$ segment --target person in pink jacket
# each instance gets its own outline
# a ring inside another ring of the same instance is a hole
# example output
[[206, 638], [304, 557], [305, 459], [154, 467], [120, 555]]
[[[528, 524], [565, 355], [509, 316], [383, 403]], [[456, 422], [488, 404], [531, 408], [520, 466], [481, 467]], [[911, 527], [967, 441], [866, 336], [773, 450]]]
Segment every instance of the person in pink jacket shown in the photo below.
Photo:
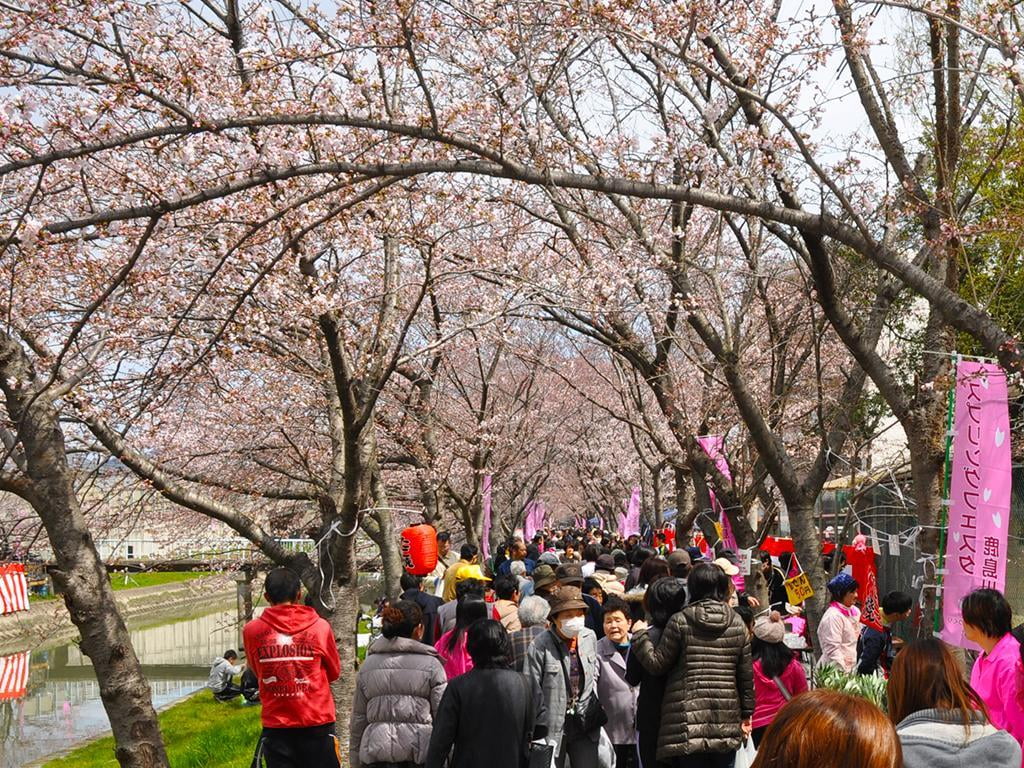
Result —
[[989, 711], [990, 721], [995, 727], [1008, 731], [1019, 743], [1024, 744], [1024, 711], [1019, 704], [1020, 690], [1018, 668], [1021, 658], [1021, 645], [1011, 633], [1012, 611], [1010, 604], [1000, 592], [990, 589], [980, 589], [972, 592], [963, 599], [961, 608], [965, 635], [967, 639], [981, 646], [983, 652], [975, 662], [970, 679], [971, 686], [983, 700]]
[[833, 664], [849, 674], [854, 671], [857, 658], [857, 646], [860, 633], [860, 612], [856, 605], [859, 585], [853, 577], [843, 571], [830, 581], [827, 585], [832, 601], [824, 613], [818, 628], [818, 637], [821, 649], [820, 665]]
[[795, 653], [783, 643], [787, 631], [779, 613], [773, 611], [770, 615], [759, 617], [754, 625], [752, 646], [755, 699], [756, 705], [752, 718], [754, 747], [758, 747], [766, 730], [786, 703], [795, 696], [808, 690], [807, 676]]
[[455, 628], [442, 634], [434, 646], [440, 656], [448, 681], [473, 669], [473, 662], [466, 646], [468, 627], [476, 621], [488, 618], [490, 607], [478, 594], [466, 594], [458, 601]]

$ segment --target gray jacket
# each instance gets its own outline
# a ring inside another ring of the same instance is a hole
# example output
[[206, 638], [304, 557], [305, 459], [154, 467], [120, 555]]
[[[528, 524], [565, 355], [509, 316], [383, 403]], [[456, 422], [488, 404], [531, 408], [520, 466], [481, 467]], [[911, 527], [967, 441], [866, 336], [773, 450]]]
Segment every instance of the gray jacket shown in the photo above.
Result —
[[626, 660], [606, 636], [597, 643], [598, 669], [597, 691], [599, 699], [608, 717], [608, 723], [603, 727], [614, 745], [635, 744], [637, 698], [639, 689], [626, 682]]
[[[562, 738], [568, 702], [569, 653], [564, 642], [551, 628], [535, 638], [527, 656], [523, 671], [526, 676], [540, 686], [547, 714], [547, 735], [544, 741], [555, 746], [557, 751]], [[596, 693], [597, 664], [596, 637], [591, 630], [584, 628], [576, 639], [583, 675], [579, 700], [584, 701]], [[596, 729], [589, 737], [597, 743], [600, 735], [600, 729]]]
[[457, 600], [451, 600], [441, 605], [438, 610], [438, 617], [441, 628], [437, 637], [440, 638], [440, 635], [455, 628], [457, 617]]
[[227, 686], [233, 682], [232, 677], [241, 673], [243, 668], [241, 665], [234, 665], [222, 657], [218, 657], [212, 665], [208, 680], [208, 687], [213, 691], [217, 693], [224, 691]]
[[425, 763], [434, 719], [447, 683], [445, 672], [436, 649], [414, 640], [400, 637], [391, 639], [381, 637], [372, 644], [358, 673], [350, 725], [350, 761], [352, 768], [378, 762], [400, 762]]
[[1021, 764], [1021, 747], [1011, 735], [992, 726], [978, 712], [968, 733], [964, 728], [958, 711], [931, 709], [917, 712], [902, 720], [896, 728], [902, 747], [905, 768], [1018, 768]]

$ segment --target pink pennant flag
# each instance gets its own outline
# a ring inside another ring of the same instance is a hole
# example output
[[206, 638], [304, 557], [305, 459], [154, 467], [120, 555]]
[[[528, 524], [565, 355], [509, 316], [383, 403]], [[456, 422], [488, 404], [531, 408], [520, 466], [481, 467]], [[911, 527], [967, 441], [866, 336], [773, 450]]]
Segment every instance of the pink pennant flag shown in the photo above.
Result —
[[481, 540], [481, 547], [484, 559], [489, 558], [489, 540], [491, 528], [492, 500], [492, 475], [486, 475], [483, 480], [483, 518]]
[[640, 487], [634, 486], [629, 500], [626, 505], [626, 514], [620, 518], [620, 531], [623, 537], [640, 534]]
[[[724, 451], [724, 435], [708, 435], [699, 437], [697, 441], [708, 455], [714, 462], [717, 469], [722, 475], [731, 480], [731, 472]], [[709, 494], [712, 507], [716, 512], [722, 528], [722, 542], [725, 548], [737, 553], [738, 545], [727, 515], [713, 490], [709, 488]], [[743, 591], [746, 584], [742, 573], [732, 577], [738, 591]]]
[[1007, 549], [1012, 479], [1007, 384], [1005, 371], [996, 364], [961, 361], [956, 366], [956, 379], [948, 529], [945, 556], [945, 575], [942, 588], [943, 626], [939, 636], [950, 644], [977, 650], [978, 646], [968, 641], [964, 635], [960, 601], [973, 589], [986, 588], [1004, 591], [1006, 581]]

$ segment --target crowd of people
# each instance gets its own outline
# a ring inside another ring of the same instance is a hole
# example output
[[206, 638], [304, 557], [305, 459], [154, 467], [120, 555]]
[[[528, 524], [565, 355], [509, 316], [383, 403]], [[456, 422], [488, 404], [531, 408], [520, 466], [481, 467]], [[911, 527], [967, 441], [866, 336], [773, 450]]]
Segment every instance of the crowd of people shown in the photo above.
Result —
[[[495, 557], [482, 561], [475, 545], [463, 544], [456, 557], [443, 533], [439, 567], [427, 577], [403, 575], [401, 596], [381, 607], [379, 629], [356, 676], [349, 735], [349, 765], [356, 768], [731, 768], [738, 763], [756, 768], [916, 768], [972, 765], [1019, 768], [1024, 730], [1024, 662], [1009, 603], [993, 589], [973, 592], [962, 603], [967, 635], [983, 648], [967, 681], [963, 658], [937, 639], [897, 643], [891, 629], [913, 609], [910, 596], [894, 591], [881, 598], [881, 629], [859, 624], [858, 583], [844, 571], [829, 582], [831, 602], [817, 627], [821, 658], [813, 662], [804, 647], [799, 610], [771, 593], [775, 559], [761, 561], [769, 587], [767, 606], [744, 592], [732, 553], [682, 548], [669, 552], [596, 532], [562, 532], [528, 541], [515, 539]], [[324, 766], [326, 727], [333, 729], [333, 709], [319, 701], [310, 717], [296, 717], [288, 700], [297, 681], [274, 680], [274, 663], [294, 657], [318, 660], [323, 692], [340, 671], [313, 609], [300, 605], [297, 576], [279, 568], [267, 577], [268, 610], [246, 628], [246, 643], [264, 702], [264, 746], [268, 766]], [[834, 665], [849, 673], [887, 676], [887, 714], [868, 700], [828, 690], [808, 690], [811, 663]], [[233, 670], [233, 659], [222, 659], [221, 676]]]

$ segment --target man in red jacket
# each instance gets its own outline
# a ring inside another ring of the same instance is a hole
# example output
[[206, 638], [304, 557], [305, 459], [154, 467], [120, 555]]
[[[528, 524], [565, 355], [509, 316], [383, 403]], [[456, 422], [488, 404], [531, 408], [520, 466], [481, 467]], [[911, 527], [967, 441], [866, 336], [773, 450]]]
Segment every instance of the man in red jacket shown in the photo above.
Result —
[[276, 568], [267, 575], [264, 588], [269, 605], [258, 618], [246, 624], [243, 635], [248, 664], [257, 676], [262, 707], [263, 732], [260, 745], [268, 768], [339, 768], [340, 753], [335, 733], [335, 708], [329, 684], [340, 676], [340, 661], [336, 643], [330, 625], [310, 607], [301, 604], [301, 584], [298, 575], [290, 569]]

